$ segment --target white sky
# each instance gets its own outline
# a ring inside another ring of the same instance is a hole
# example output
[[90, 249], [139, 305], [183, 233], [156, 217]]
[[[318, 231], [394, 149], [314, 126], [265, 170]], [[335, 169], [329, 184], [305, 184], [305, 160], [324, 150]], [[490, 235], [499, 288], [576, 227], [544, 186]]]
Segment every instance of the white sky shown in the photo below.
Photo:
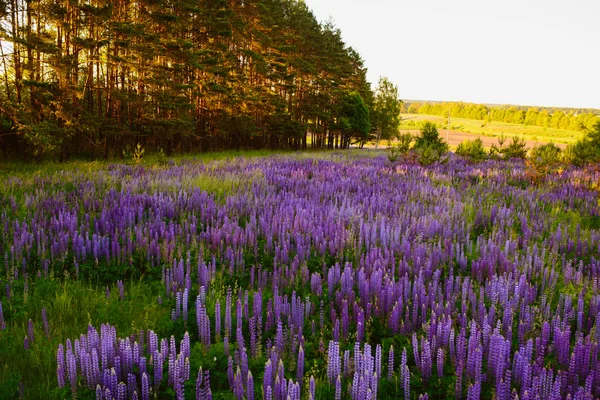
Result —
[[483, 103], [600, 108], [600, 0], [314, 0], [304, 0], [321, 22], [331, 18], [341, 30], [345, 42], [360, 52], [369, 70], [368, 78], [375, 86], [380, 76], [388, 76], [399, 88], [401, 99], [464, 101]]

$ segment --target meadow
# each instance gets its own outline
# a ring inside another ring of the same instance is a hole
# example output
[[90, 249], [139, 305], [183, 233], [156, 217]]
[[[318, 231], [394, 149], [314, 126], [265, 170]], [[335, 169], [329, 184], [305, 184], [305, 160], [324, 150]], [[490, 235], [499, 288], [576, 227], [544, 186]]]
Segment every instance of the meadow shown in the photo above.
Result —
[[490, 160], [476, 164], [450, 154], [449, 162], [425, 167], [401, 160], [391, 163], [382, 151], [295, 153], [254, 152], [185, 157], [172, 160], [149, 158], [140, 163], [4, 164], [0, 170], [0, 386], [0, 398], [307, 400], [344, 399], [432, 399], [597, 398], [600, 394], [600, 210], [598, 169], [569, 167], [532, 183], [522, 160]]
[[[450, 130], [484, 136], [499, 137], [503, 135], [509, 138], [515, 136], [526, 140], [543, 142], [547, 143], [570, 144], [575, 142], [584, 136], [583, 132], [561, 129], [548, 128], [523, 124], [509, 123], [495, 121], [487, 122], [479, 120], [460, 118], [450, 118]], [[418, 129], [419, 124], [423, 121], [430, 121], [436, 123], [442, 132], [448, 127], [448, 118], [435, 115], [419, 114], [401, 114], [402, 118], [400, 130], [411, 130]]]

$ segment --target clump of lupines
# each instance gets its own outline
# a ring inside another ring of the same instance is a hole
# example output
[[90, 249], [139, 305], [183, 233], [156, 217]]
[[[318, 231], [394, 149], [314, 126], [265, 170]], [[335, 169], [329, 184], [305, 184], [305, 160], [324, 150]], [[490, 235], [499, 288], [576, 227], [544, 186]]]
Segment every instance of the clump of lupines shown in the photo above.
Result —
[[[77, 394], [79, 381], [85, 388], [92, 389], [110, 399], [114, 396], [119, 399], [139, 398], [148, 400], [155, 389], [159, 387], [163, 379], [163, 364], [167, 369], [168, 386], [173, 389], [178, 399], [183, 399], [183, 384], [190, 379], [190, 336], [186, 333], [178, 347], [174, 338], [160, 340], [152, 330], [147, 332], [147, 346], [136, 340], [132, 341], [132, 337], [118, 338], [115, 327], [104, 323], [99, 332], [90, 325], [87, 332], [73, 341], [67, 340], [65, 345], [60, 344], [57, 353], [57, 379], [59, 387], [64, 387], [68, 382], [73, 393]], [[211, 389], [201, 382], [199, 392], [202, 399], [208, 398]], [[150, 364], [154, 362], [154, 374], [150, 376]], [[208, 372], [202, 378], [209, 382]], [[145, 338], [142, 330], [139, 335], [139, 339]]]
[[[598, 354], [600, 311], [600, 242], [597, 194], [588, 187], [600, 177], [596, 171], [571, 169], [548, 177], [539, 185], [526, 188], [526, 171], [523, 163], [490, 161], [473, 166], [457, 158], [428, 168], [407, 164], [392, 167], [384, 158], [329, 161], [270, 158], [253, 161], [241, 160], [222, 165], [187, 162], [179, 166], [153, 170], [115, 165], [91, 177], [80, 171], [67, 177], [76, 190], [62, 197], [42, 185], [28, 197], [26, 206], [39, 211], [19, 220], [9, 194], [0, 204], [0, 248], [5, 249], [4, 268], [13, 279], [51, 275], [53, 269], [77, 268], [90, 262], [101, 266], [126, 264], [162, 270], [163, 298], [177, 321], [182, 320], [195, 331], [189, 340], [212, 352], [214, 342], [224, 342], [224, 357], [230, 361], [230, 389], [238, 396], [249, 396], [249, 388], [275, 399], [299, 396], [304, 363], [308, 372], [316, 361], [324, 371], [308, 384], [309, 399], [326, 386], [332, 397], [363, 398], [381, 393], [383, 360], [388, 353], [387, 379], [398, 381], [396, 397], [411, 398], [411, 375], [419, 375], [422, 385], [413, 396], [433, 389], [446, 370], [456, 371], [444, 393], [454, 392], [457, 398], [477, 398], [492, 392], [497, 399], [547, 397], [551, 399], [600, 396]], [[123, 359], [119, 354], [120, 372], [114, 366], [114, 354], [105, 369], [98, 353], [102, 383], [94, 387], [81, 372], [81, 349], [69, 342], [57, 354], [58, 383], [114, 396], [130, 386], [141, 399], [157, 391], [164, 376], [179, 397], [182, 379], [189, 376], [190, 361], [170, 350], [174, 342], [150, 337], [143, 349], [145, 373], [123, 376]], [[195, 186], [192, 178], [200, 174], [224, 181], [235, 176], [248, 183], [234, 187], [222, 203]], [[381, 334], [406, 336], [411, 347], [394, 349], [402, 354], [399, 366]], [[243, 282], [242, 286], [219, 288], [225, 277]], [[265, 368], [253, 369], [250, 360], [266, 356]], [[10, 301], [11, 281], [7, 282], [5, 301]], [[49, 177], [44, 180], [50, 188], [58, 178]]]

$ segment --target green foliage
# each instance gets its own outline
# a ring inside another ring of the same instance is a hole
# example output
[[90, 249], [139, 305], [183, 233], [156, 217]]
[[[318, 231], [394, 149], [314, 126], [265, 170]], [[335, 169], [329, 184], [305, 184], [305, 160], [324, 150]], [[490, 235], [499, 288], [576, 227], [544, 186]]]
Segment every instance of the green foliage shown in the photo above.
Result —
[[435, 103], [410, 103], [407, 112], [414, 114], [430, 114], [446, 117], [450, 114], [454, 118], [461, 118], [481, 120], [487, 123], [494, 121], [557, 129], [565, 129], [584, 132], [591, 129], [597, 122], [600, 111], [591, 109], [540, 108], [534, 107], [510, 106], [491, 106], [480, 104], [457, 102], [437, 102]]
[[448, 151], [448, 145], [440, 136], [436, 125], [431, 122], [427, 121], [422, 124], [420, 131], [420, 135], [416, 137], [414, 149], [418, 150], [426, 147], [430, 147], [438, 152], [438, 153], [443, 154]]
[[387, 77], [381, 77], [379, 81], [378, 86], [375, 92], [374, 108], [373, 113], [373, 120], [378, 133], [378, 139], [389, 140], [397, 136], [399, 131], [399, 127], [401, 118], [400, 114], [402, 102], [399, 97], [398, 91], [398, 87], [391, 82]]
[[355, 143], [359, 143], [363, 145], [371, 138], [369, 134], [371, 130], [371, 124], [369, 110], [363, 99], [359, 93], [355, 91], [344, 97], [340, 117], [338, 121], [341, 130], [348, 134], [354, 139]]
[[480, 162], [486, 159], [488, 155], [483, 145], [483, 141], [479, 138], [472, 141], [466, 140], [459, 144], [455, 152], [456, 154], [469, 159], [474, 162]]
[[403, 155], [407, 154], [410, 150], [412, 142], [414, 141], [414, 137], [413, 135], [409, 133], [404, 133], [406, 134], [401, 134], [398, 136], [398, 140], [397, 147], [398, 151]]
[[531, 150], [531, 151], [527, 161], [527, 164], [531, 174], [534, 179], [538, 179], [558, 170], [562, 162], [562, 153], [561, 149], [552, 143], [538, 146]]
[[582, 167], [590, 164], [599, 163], [600, 161], [600, 121], [598, 121], [588, 133], [580, 140], [573, 144], [568, 146], [565, 152], [565, 160], [576, 166]]
[[427, 121], [421, 125], [420, 135], [416, 137], [413, 149], [417, 156], [420, 163], [426, 166], [442, 160], [442, 156], [448, 151], [448, 145], [440, 136], [436, 125], [428, 121]]
[[498, 140], [499, 146], [493, 144], [490, 150], [490, 156], [494, 158], [499, 158], [507, 160], [512, 158], [516, 158], [525, 159], [527, 155], [526, 143], [524, 139], [514, 136], [512, 138], [510, 143], [506, 145], [506, 136], [501, 136]]
[[[68, 0], [24, 2], [18, 4], [0, 0], [0, 15], [6, 15], [0, 34], [17, 57], [4, 54], [5, 83], [0, 90], [0, 147], [14, 158], [53, 157], [63, 161], [73, 156], [107, 159], [121, 156], [123, 148], [142, 142], [147, 153], [162, 149], [169, 158], [174, 153], [251, 149], [348, 148], [353, 140], [363, 143], [369, 139], [373, 95], [361, 55], [344, 42], [340, 31], [331, 23], [321, 24], [304, 2], [280, 0], [252, 3], [247, 6], [219, 0], [196, 3], [154, 1], [144, 5], [142, 13], [123, 12], [109, 2], [72, 4]], [[70, 11], [74, 16], [69, 29], [61, 29]]]
[[133, 157], [133, 161], [137, 164], [138, 164], [142, 161], [145, 151], [143, 147], [142, 147], [140, 143], [139, 142], [134, 150], [132, 157]]
[[415, 146], [415, 151], [418, 158], [419, 163], [424, 166], [428, 166], [433, 164], [437, 162], [448, 162], [448, 157], [442, 158], [445, 152], [442, 152], [440, 147], [431, 143], [427, 143], [418, 147]]
[[400, 134], [398, 138], [398, 143], [394, 146], [388, 146], [388, 160], [392, 163], [396, 162], [400, 156], [406, 156], [410, 151], [411, 145], [414, 139], [413, 135], [409, 133]]

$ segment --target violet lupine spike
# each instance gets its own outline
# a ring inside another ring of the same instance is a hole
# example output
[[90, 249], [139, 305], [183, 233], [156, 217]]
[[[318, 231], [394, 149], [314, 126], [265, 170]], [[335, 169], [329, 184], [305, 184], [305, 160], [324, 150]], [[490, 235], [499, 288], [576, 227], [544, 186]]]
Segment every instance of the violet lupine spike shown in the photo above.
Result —
[[120, 382], [117, 387], [117, 400], [126, 400], [127, 396], [127, 387], [125, 383], [121, 382]]
[[34, 325], [32, 320], [31, 319], [28, 321], [28, 325], [27, 334], [30, 344], [34, 342], [35, 335], [34, 337]]
[[410, 371], [408, 367], [409, 366], [403, 365], [402, 375], [403, 381], [403, 386], [404, 398], [405, 400], [409, 400], [410, 398]]
[[204, 400], [203, 387], [203, 383], [204, 375], [201, 367], [200, 366], [197, 376], [195, 387], [196, 400]]
[[204, 387], [203, 391], [204, 399], [207, 400], [212, 400], [212, 393], [210, 385], [210, 371], [206, 370], [204, 376]]
[[150, 385], [148, 376], [145, 372], [142, 375], [142, 383], [141, 396], [142, 400], [149, 400], [150, 396]]
[[302, 346], [299, 347], [299, 348], [297, 360], [297, 374], [296, 378], [298, 382], [302, 382], [303, 381], [304, 371], [304, 351]]
[[5, 330], [6, 328], [6, 326], [4, 318], [2, 306], [2, 302], [0, 300], [0, 330]]
[[65, 360], [64, 349], [62, 344], [59, 344], [57, 354], [57, 377], [58, 385], [60, 388], [64, 387], [66, 382], [65, 379], [66, 373]]
[[254, 400], [254, 381], [252, 375], [253, 374], [249, 371], [247, 376], [246, 395], [246, 400]]
[[[44, 332], [47, 340], [48, 339], [50, 338], [50, 332], [47, 314], [46, 308], [42, 308], [41, 314], [42, 312], [42, 319], [44, 330]], [[1, 303], [0, 305], [0, 315], [1, 313]], [[0, 324], [1, 322], [1, 315], [0, 317]]]

